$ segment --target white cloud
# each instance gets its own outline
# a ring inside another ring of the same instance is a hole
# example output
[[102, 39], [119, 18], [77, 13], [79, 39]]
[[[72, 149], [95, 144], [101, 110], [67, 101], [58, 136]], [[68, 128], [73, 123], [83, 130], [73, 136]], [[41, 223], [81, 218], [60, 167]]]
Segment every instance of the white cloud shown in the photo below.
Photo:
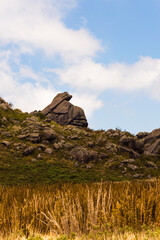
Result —
[[[94, 57], [98, 51], [102, 49], [100, 42], [87, 29], [81, 28], [75, 30], [67, 27], [64, 23], [64, 18], [66, 13], [77, 5], [77, 0], [13, 0], [6, 0], [4, 1], [0, 1], [0, 47], [10, 44], [9, 51], [0, 51], [0, 93], [5, 99], [13, 102], [15, 106], [20, 108], [25, 111], [30, 111], [42, 108], [50, 103], [50, 102], [57, 92], [52, 83], [47, 78], [41, 69], [38, 73], [33, 70], [31, 66], [22, 64], [21, 60], [21, 56], [26, 54], [32, 57], [35, 55], [37, 50], [42, 50], [45, 54], [51, 58], [58, 54], [65, 63], [77, 63], [87, 57]], [[74, 97], [74, 101], [83, 106], [85, 102], [86, 104], [85, 108], [88, 115], [101, 106], [101, 102], [94, 96], [81, 93], [79, 97]], [[13, 67], [13, 62], [16, 67], [16, 71]]]
[[[21, 74], [20, 72], [16, 73], [12, 70], [8, 63], [9, 59], [8, 58], [9, 52], [10, 51], [6, 52], [6, 56], [2, 56], [5, 55], [5, 50], [4, 52], [0, 54], [0, 96], [1, 96], [6, 100], [13, 103], [15, 108], [19, 108], [24, 111], [29, 111], [29, 112], [36, 109], [42, 109], [51, 102], [52, 98], [57, 94], [57, 91], [52, 87], [49, 84], [44, 87], [39, 82], [40, 76], [32, 71], [31, 70], [31, 69], [24, 68], [25, 72], [21, 70]], [[21, 83], [22, 72], [24, 77], [30, 76], [32, 78], [37, 81], [31, 82], [25, 82]]]
[[89, 56], [93, 56], [102, 48], [98, 40], [92, 36], [90, 32], [83, 28], [76, 30], [69, 28], [63, 23], [62, 18], [65, 9], [74, 7], [76, 2], [73, 0], [63, 0], [58, 1], [54, 0], [11, 0], [6, 0], [4, 1], [0, 1], [0, 43], [2, 44], [13, 43], [22, 46], [32, 47], [43, 50], [47, 54], [52, 55], [59, 54], [67, 61], [72, 59], [74, 60], [78, 58]]
[[38, 83], [48, 83], [46, 84], [50, 85], [50, 81], [45, 77], [44, 77], [43, 73], [39, 72], [39, 73], [34, 72], [34, 70], [29, 66], [24, 65], [20, 65], [19, 69], [19, 77], [18, 74], [16, 75], [20, 78], [19, 79], [23, 80], [24, 79], [30, 80], [34, 80]]
[[[11, 51], [3, 51], [0, 55], [0, 94], [7, 102], [12, 102], [15, 108], [19, 108], [24, 111], [30, 112], [34, 110], [40, 110], [47, 106], [51, 102], [53, 98], [58, 92], [44, 76], [43, 73], [37, 73], [30, 67], [23, 65], [20, 66], [18, 72], [14, 72], [11, 68], [9, 64], [10, 57]], [[74, 95], [71, 102], [75, 105], [82, 107], [85, 111], [87, 118], [91, 116], [95, 110], [100, 108], [102, 106], [102, 102], [98, 98], [97, 96], [89, 93], [79, 93], [75, 92], [70, 94]], [[32, 81], [27, 81], [24, 79], [32, 79]]]
[[17, 107], [24, 111], [30, 112], [34, 110], [41, 110], [46, 107], [57, 93], [57, 91], [53, 88], [47, 87], [45, 88], [40, 85], [35, 85], [31, 83], [24, 83], [26, 84], [19, 85], [15, 88], [14, 92], [12, 92], [11, 98], [14, 104], [14, 107]]
[[77, 92], [73, 93], [73, 99], [71, 101], [73, 104], [81, 107], [84, 109], [87, 116], [87, 117], [91, 117], [94, 112], [95, 111], [102, 107], [103, 105], [102, 101], [98, 99], [98, 96], [96, 95], [94, 95], [90, 93], [80, 92], [82, 93], [75, 93]]
[[67, 83], [71, 86], [82, 91], [91, 91], [99, 93], [105, 90], [110, 89], [117, 89], [127, 91], [141, 90], [145, 89], [148, 91], [153, 91], [155, 83], [160, 82], [160, 59], [153, 59], [150, 57], [142, 57], [135, 63], [130, 65], [122, 63], [113, 63], [106, 66], [95, 62], [91, 59], [85, 59], [81, 64], [68, 66], [64, 69], [60, 69], [52, 70], [58, 74], [59, 78], [63, 83]]

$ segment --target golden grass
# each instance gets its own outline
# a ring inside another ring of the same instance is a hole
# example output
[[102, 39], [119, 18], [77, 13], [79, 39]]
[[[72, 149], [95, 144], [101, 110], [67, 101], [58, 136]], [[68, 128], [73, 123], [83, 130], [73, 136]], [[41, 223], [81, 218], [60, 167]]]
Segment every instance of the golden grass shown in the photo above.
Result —
[[27, 238], [23, 236], [23, 237], [17, 234], [12, 234], [6, 238], [2, 237], [0, 237], [0, 240], [44, 240], [160, 240], [160, 229], [150, 230], [149, 229], [145, 231], [144, 230], [140, 232], [124, 230], [124, 232], [120, 231], [120, 232], [117, 231], [113, 233], [109, 233], [105, 232], [104, 233], [100, 232], [95, 233], [91, 233], [87, 235], [84, 235], [80, 237], [76, 236], [65, 236], [67, 235], [56, 236], [52, 234], [47, 235], [39, 234], [33, 234], [31, 237]]
[[[32, 233], [58, 235], [63, 235], [70, 236], [74, 233], [80, 237], [83, 235], [89, 236], [91, 234], [96, 237], [92, 239], [145, 239], [143, 238], [125, 238], [121, 238], [121, 236], [113, 238], [107, 238], [107, 233], [115, 233], [116, 229], [122, 229], [127, 226], [133, 229], [142, 230], [142, 226], [156, 227], [160, 227], [160, 179], [149, 182], [148, 181], [122, 182], [118, 183], [108, 182], [101, 184], [55, 184], [50, 186], [46, 185], [29, 186], [16, 186], [10, 187], [0, 186], [0, 233], [3, 238], [17, 234], [20, 237], [30, 237]], [[134, 231], [128, 233], [124, 233], [132, 235], [135, 234]], [[101, 238], [96, 238], [99, 232]], [[122, 231], [120, 235], [125, 235]]]

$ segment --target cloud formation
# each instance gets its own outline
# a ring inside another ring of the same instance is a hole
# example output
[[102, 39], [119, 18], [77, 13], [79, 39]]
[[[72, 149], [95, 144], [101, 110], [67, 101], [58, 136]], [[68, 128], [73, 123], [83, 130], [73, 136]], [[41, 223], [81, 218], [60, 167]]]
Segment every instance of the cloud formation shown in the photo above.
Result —
[[[33, 57], [37, 54], [37, 50], [43, 51], [46, 56], [53, 59], [58, 54], [64, 63], [75, 63], [86, 57], [94, 57], [98, 51], [102, 49], [99, 40], [94, 37], [88, 30], [82, 28], [75, 30], [67, 27], [64, 23], [64, 18], [66, 13], [76, 6], [76, 0], [24, 0], [6, 0], [0, 2], [0, 44], [1, 48], [0, 57], [0, 94], [9, 101], [13, 101], [16, 106], [26, 111], [42, 108], [49, 103], [57, 92], [56, 88], [51, 81], [48, 80], [46, 74], [41, 70], [38, 72], [33, 71], [32, 66], [22, 64], [21, 59], [21, 55], [29, 55]], [[88, 114], [90, 114], [101, 104], [92, 95], [90, 96], [80, 96], [78, 102], [89, 102], [86, 105], [88, 110]], [[91, 106], [91, 101], [95, 101], [95, 107]], [[3, 47], [8, 47], [9, 50], [4, 50]]]
[[76, 2], [73, 0], [63, 0], [58, 1], [54, 0], [11, 0], [0, 1], [0, 44], [7, 44], [13, 43], [22, 46], [25, 44], [28, 48], [39, 49], [43, 51], [47, 54], [52, 56], [58, 54], [66, 61], [76, 60], [77, 58], [89, 56], [93, 56], [102, 48], [98, 40], [92, 36], [90, 32], [85, 29], [81, 28], [76, 30], [69, 28], [64, 24], [62, 20], [65, 12], [71, 8], [75, 7]]
[[[35, 109], [41, 109], [51, 102], [52, 99], [56, 94], [58, 90], [57, 84], [49, 78], [49, 74], [55, 73], [62, 86], [69, 86], [74, 97], [72, 101], [75, 104], [83, 107], [88, 117], [92, 115], [94, 111], [100, 108], [103, 104], [100, 98], [100, 94], [109, 89], [117, 89], [121, 91], [135, 91], [144, 90], [153, 98], [160, 100], [160, 59], [154, 59], [150, 57], [141, 57], [137, 62], [130, 64], [116, 62], [106, 65], [96, 61], [96, 57], [103, 49], [100, 41], [85, 28], [74, 29], [70, 28], [65, 25], [65, 16], [72, 8], [76, 7], [77, 1], [73, 0], [6, 0], [0, 2], [0, 95], [9, 101], [13, 102], [15, 106], [20, 108], [25, 111], [31, 111]], [[50, 69], [33, 69], [29, 61], [25, 64], [22, 60], [22, 56], [30, 56], [30, 58], [34, 58], [38, 52], [42, 58], [50, 59], [53, 63]], [[61, 60], [61, 64], [60, 68], [55, 69], [54, 65], [58, 54]], [[84, 26], [87, 22], [82, 15], [82, 19]]]
[[[22, 66], [20, 64], [18, 71], [13, 71], [12, 67], [10, 65], [11, 56], [12, 54], [14, 60], [15, 58], [12, 51], [6, 50], [8, 51], [1, 51], [0, 54], [0, 95], [8, 101], [13, 103], [14, 107], [18, 107], [24, 111], [31, 111], [37, 109], [41, 107], [45, 107], [57, 92], [56, 91], [48, 82], [45, 78], [42, 78], [40, 74], [35, 73], [31, 68]], [[33, 80], [31, 81], [25, 81], [25, 78], [28, 78]], [[45, 86], [42, 85], [42, 83], [46, 83]]]
[[105, 90], [110, 89], [117, 89], [125, 91], [144, 90], [142, 89], [150, 90], [154, 87], [155, 83], [160, 82], [160, 59], [154, 59], [150, 57], [141, 57], [138, 61], [132, 64], [117, 63], [113, 63], [108, 65], [104, 65], [95, 62], [91, 59], [84, 59], [81, 64], [70, 65], [63, 69], [57, 69], [53, 71], [58, 74], [59, 78], [63, 83], [67, 83], [74, 87], [78, 89], [92, 91], [99, 93]]

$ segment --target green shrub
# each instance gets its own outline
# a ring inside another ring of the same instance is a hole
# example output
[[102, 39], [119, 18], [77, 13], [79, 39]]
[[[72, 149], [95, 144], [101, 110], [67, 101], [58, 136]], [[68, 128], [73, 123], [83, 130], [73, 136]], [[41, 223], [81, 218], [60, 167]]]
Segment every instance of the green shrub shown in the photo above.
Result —
[[38, 117], [42, 120], [46, 118], [45, 114], [41, 113], [43, 112], [39, 112], [35, 115]]

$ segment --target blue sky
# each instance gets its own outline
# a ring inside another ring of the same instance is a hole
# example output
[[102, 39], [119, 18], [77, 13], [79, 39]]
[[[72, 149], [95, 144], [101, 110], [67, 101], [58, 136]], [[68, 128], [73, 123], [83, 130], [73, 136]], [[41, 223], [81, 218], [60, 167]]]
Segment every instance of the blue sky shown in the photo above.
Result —
[[159, 128], [160, 86], [160, 54], [159, 50], [160, 36], [160, 0], [58, 0], [6, 0], [0, 2], [0, 96], [6, 100], [13, 103], [15, 108], [19, 108], [29, 112], [35, 109], [42, 109], [51, 102], [53, 98], [58, 92], [69, 91], [73, 96], [72, 103], [82, 107], [86, 113], [90, 128], [99, 129], [120, 128], [135, 133], [142, 131], [151, 131], [156, 128]]

